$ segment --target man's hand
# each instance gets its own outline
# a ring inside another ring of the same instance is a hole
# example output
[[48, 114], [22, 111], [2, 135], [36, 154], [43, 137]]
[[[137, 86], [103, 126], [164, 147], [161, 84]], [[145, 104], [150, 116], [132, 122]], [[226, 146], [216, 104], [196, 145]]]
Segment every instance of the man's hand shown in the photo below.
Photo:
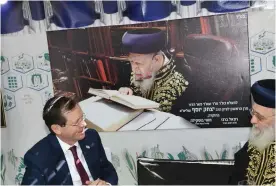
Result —
[[119, 90], [120, 93], [126, 95], [133, 95], [133, 93], [132, 89], [131, 89], [127, 87], [121, 87]]
[[97, 180], [93, 181], [86, 181], [86, 185], [99, 185], [97, 186], [104, 185], [111, 185], [109, 183], [98, 178]]

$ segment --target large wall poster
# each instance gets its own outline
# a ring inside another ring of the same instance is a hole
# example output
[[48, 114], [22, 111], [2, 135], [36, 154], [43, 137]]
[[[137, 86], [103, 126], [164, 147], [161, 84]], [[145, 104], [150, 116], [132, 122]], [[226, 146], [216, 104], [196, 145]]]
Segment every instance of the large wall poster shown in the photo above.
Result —
[[[76, 97], [87, 117], [88, 122], [99, 131], [157, 130], [162, 129], [203, 128], [249, 127], [250, 85], [248, 44], [247, 13], [233, 13], [213, 16], [127, 25], [56, 31], [47, 32], [52, 75], [55, 94], [59, 94]], [[132, 93], [160, 103], [160, 112], [146, 110], [142, 111], [134, 110], [104, 99], [99, 99], [88, 93], [89, 88], [118, 90], [123, 87], [129, 93], [129, 87]]]

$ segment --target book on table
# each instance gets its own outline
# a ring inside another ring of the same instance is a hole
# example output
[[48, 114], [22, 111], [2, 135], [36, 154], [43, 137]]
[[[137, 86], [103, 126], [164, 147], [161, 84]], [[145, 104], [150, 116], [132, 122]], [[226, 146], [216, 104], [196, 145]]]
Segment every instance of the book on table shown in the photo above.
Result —
[[134, 109], [158, 109], [160, 104], [151, 100], [138, 96], [132, 95], [125, 95], [116, 90], [112, 90], [98, 89], [90, 88], [88, 92], [89, 93], [103, 98], [108, 99]]
[[132, 109], [128, 107], [123, 105], [97, 96], [98, 97], [91, 97], [80, 102], [79, 103], [80, 106], [86, 117], [87, 128], [92, 128], [99, 132], [105, 132], [103, 131], [111, 132], [118, 131], [118, 130], [143, 113], [144, 109]]

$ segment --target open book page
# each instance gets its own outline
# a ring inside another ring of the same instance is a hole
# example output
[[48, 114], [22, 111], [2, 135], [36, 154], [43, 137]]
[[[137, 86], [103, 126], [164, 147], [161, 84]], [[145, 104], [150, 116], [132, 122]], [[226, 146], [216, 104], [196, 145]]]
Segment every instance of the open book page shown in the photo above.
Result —
[[173, 115], [174, 114], [167, 113], [171, 115], [171, 117], [165, 122], [156, 129], [156, 130], [167, 129], [179, 129], [196, 128], [200, 128], [196, 125], [191, 123], [185, 119], [181, 117]]
[[138, 116], [131, 121], [127, 124], [122, 127], [119, 131], [133, 131], [138, 130], [143, 127], [151, 123], [152, 121], [153, 123], [156, 119], [153, 113], [149, 112], [144, 112]]
[[119, 129], [131, 120], [136, 117], [144, 111], [142, 110], [134, 110], [119, 104], [107, 100], [101, 99], [96, 101], [92, 101], [96, 99], [92, 97], [91, 98], [81, 101], [79, 104], [86, 116], [87, 120], [101, 128], [104, 131], [116, 131]]
[[155, 130], [165, 123], [170, 119], [171, 115], [168, 113], [157, 111], [147, 111], [148, 114], [148, 112], [153, 114], [154, 115], [156, 119], [152, 122], [148, 123], [149, 124], [145, 125], [138, 130]]
[[155, 102], [138, 96], [130, 95], [117, 94], [113, 96], [110, 99], [114, 101], [125, 105], [131, 108], [136, 109], [143, 109], [158, 108], [159, 106], [159, 104]]
[[102, 97], [106, 99], [109, 99], [113, 96], [117, 94], [120, 94], [119, 91], [115, 90], [97, 89], [90, 88], [88, 92], [88, 93]]
[[106, 99], [108, 99], [113, 100], [113, 101], [129, 107], [133, 109], [147, 109], [158, 108], [159, 106], [159, 104], [153, 101], [137, 96], [132, 95], [128, 95], [120, 94], [119, 91], [115, 90], [96, 89], [90, 88], [88, 92], [88, 93], [102, 97]]

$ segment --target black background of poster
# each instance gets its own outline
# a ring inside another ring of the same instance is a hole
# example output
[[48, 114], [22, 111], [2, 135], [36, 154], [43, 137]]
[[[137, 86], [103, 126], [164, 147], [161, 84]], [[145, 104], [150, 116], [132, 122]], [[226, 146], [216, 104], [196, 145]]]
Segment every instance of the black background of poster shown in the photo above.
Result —
[[[84, 29], [74, 29], [68, 30], [47, 32], [49, 50], [54, 88], [55, 94], [62, 94], [70, 96], [76, 96], [79, 101], [89, 98], [91, 95], [87, 93], [90, 87], [96, 88], [113, 89], [117, 90], [121, 87], [127, 87], [130, 83], [130, 77], [131, 67], [129, 63], [126, 59], [127, 55], [122, 45], [121, 40], [125, 31], [147, 27], [154, 27], [166, 31], [167, 41], [166, 47], [163, 51], [171, 56], [175, 59], [176, 70], [181, 73], [189, 83], [188, 87], [181, 97], [178, 98], [174, 103], [171, 113], [182, 117], [203, 128], [242, 127], [250, 127], [248, 107], [250, 106], [250, 85], [247, 17], [247, 13], [234, 13], [214, 16], [165, 21], [116, 26], [96, 27]], [[197, 40], [197, 43], [190, 39], [192, 35], [199, 36], [206, 36], [207, 39]], [[187, 112], [187, 109], [195, 109], [201, 108], [201, 112]], [[229, 111], [232, 108], [242, 108], [242, 110]], [[221, 108], [226, 111], [214, 111]], [[197, 107], [197, 103], [203, 105]], [[209, 110], [203, 113], [203, 109]], [[218, 43], [213, 41], [218, 39]], [[198, 123], [199, 119], [203, 121]], [[205, 104], [212, 104], [208, 106]]]
[[[219, 36], [219, 42], [205, 41], [198, 43], [193, 43], [194, 40], [184, 39], [184, 48], [185, 58], [192, 70], [184, 75], [190, 82], [189, 87], [182, 97], [178, 99], [171, 112], [178, 115], [203, 128], [232, 127], [245, 127], [250, 126], [249, 120], [251, 116], [248, 111], [250, 104], [250, 82], [248, 56], [249, 51], [248, 46], [247, 14], [227, 14], [225, 15], [213, 16], [214, 19], [208, 19], [209, 23], [216, 25], [211, 28], [214, 37]], [[188, 109], [209, 108], [207, 112], [184, 112]], [[235, 109], [235, 111], [215, 111], [218, 109], [226, 109]], [[228, 47], [229, 43], [233, 43], [235, 48]], [[186, 28], [188, 34], [193, 32], [189, 32], [190, 27]], [[212, 103], [218, 103], [216, 106]], [[205, 123], [212, 123], [210, 124], [203, 124]], [[186, 25], [183, 21], [183, 25]]]

